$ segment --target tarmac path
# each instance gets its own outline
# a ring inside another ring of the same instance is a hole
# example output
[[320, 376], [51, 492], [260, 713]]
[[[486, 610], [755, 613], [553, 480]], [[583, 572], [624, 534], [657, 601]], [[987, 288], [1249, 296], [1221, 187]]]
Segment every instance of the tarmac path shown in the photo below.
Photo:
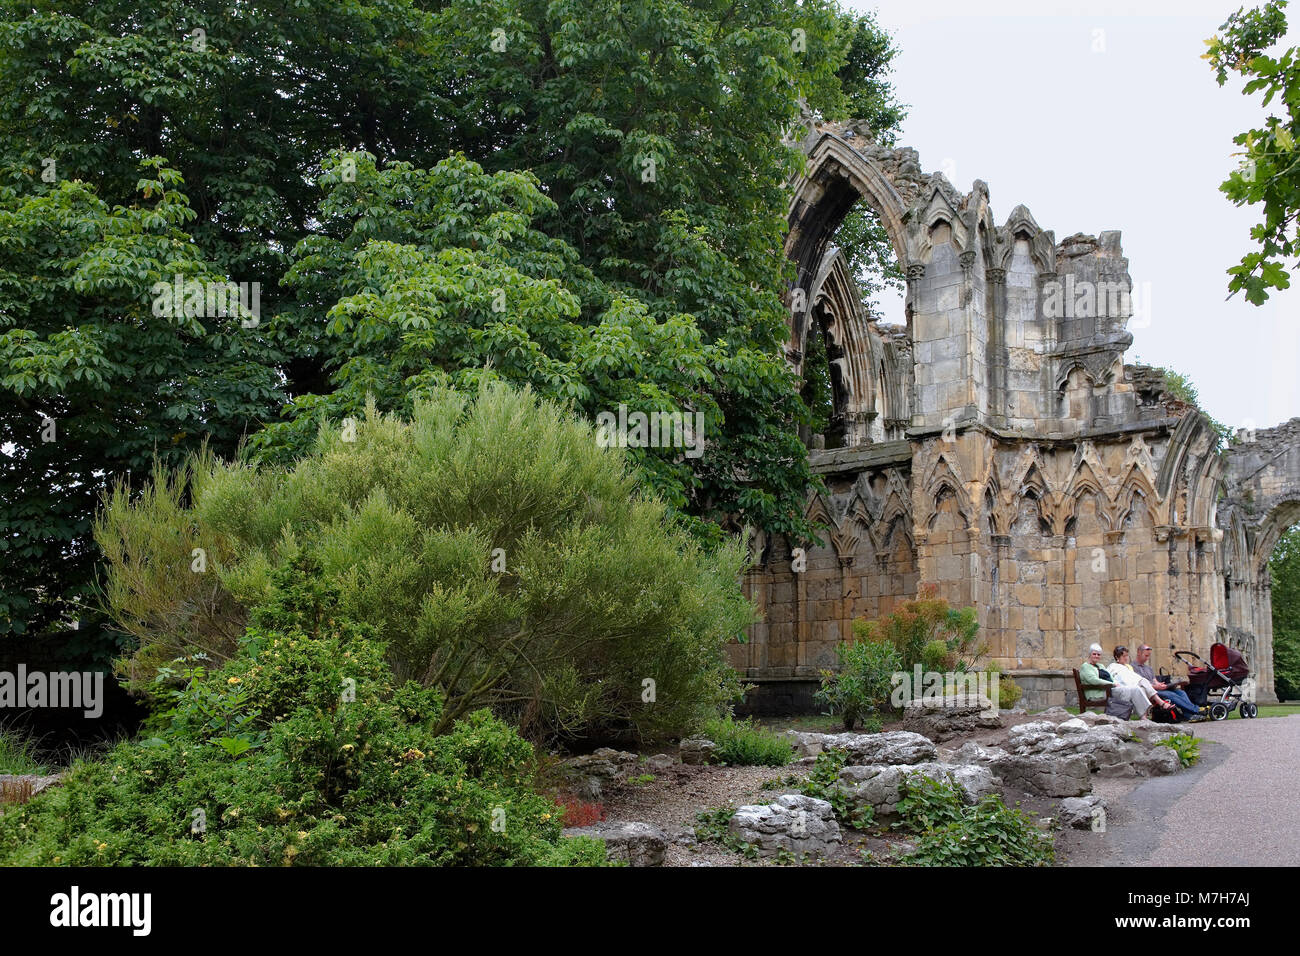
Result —
[[1193, 767], [1173, 775], [1144, 780], [1119, 801], [1121, 808], [1104, 837], [1109, 852], [1099, 861], [1105, 865], [1216, 866], [1300, 866], [1300, 715], [1244, 720], [1235, 713], [1224, 721], [1195, 723], [1188, 728], [1202, 741], [1200, 761]]

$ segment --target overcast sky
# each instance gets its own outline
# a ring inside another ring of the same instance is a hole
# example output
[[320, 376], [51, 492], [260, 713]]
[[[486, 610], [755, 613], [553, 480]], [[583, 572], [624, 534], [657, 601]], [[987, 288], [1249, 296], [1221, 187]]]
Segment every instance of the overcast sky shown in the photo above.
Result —
[[[1264, 307], [1253, 307], [1238, 295], [1227, 301], [1227, 269], [1252, 247], [1248, 233], [1257, 213], [1231, 204], [1217, 187], [1235, 165], [1233, 136], [1260, 123], [1265, 111], [1231, 82], [1220, 89], [1203, 54], [1207, 40], [1241, 0], [1113, 3], [1045, 0], [845, 0], [853, 9], [875, 11], [900, 48], [893, 76], [900, 99], [910, 107], [898, 144], [917, 148], [924, 171], [942, 171], [964, 193], [976, 178], [988, 183], [994, 219], [1000, 226], [1017, 203], [1026, 205], [1042, 228], [1054, 230], [1058, 242], [1070, 234], [1120, 230], [1136, 290], [1149, 289], [1149, 319], [1129, 322], [1135, 341], [1126, 358], [1171, 367], [1191, 377], [1206, 411], [1226, 425], [1268, 427], [1300, 414], [1300, 289], [1273, 294]], [[902, 321], [901, 299], [885, 304], [887, 321]], [[1298, 4], [1290, 12], [1293, 44], [1300, 15]]]

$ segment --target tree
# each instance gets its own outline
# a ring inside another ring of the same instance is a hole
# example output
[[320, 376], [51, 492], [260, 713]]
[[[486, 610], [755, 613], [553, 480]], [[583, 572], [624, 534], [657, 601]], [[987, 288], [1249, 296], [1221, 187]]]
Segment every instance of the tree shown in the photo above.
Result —
[[112, 207], [83, 182], [63, 182], [35, 191], [17, 175], [0, 184], [0, 395], [0, 617], [0, 634], [56, 627], [72, 619], [92, 622], [95, 552], [88, 538], [95, 505], [113, 477], [147, 469], [153, 458], [173, 463], [205, 435], [215, 450], [234, 451], [244, 424], [274, 411], [282, 398], [263, 333], [239, 310], [227, 315], [158, 314], [152, 289], [159, 282], [170, 288], [177, 273], [196, 281], [224, 282], [225, 277], [184, 231], [194, 216], [177, 173], [157, 159], [144, 162], [135, 202]]
[[1209, 60], [1222, 87], [1232, 71], [1244, 79], [1243, 95], [1263, 93], [1262, 104], [1268, 108], [1276, 99], [1281, 116], [1270, 113], [1262, 127], [1245, 131], [1233, 139], [1242, 148], [1240, 167], [1231, 173], [1219, 188], [1237, 205], [1262, 205], [1262, 220], [1251, 229], [1251, 237], [1260, 248], [1243, 256], [1239, 265], [1229, 268], [1229, 295], [1244, 291], [1247, 301], [1259, 305], [1268, 299], [1270, 289], [1286, 289], [1290, 283], [1288, 261], [1300, 254], [1300, 155], [1296, 150], [1300, 102], [1300, 67], [1295, 46], [1275, 57], [1265, 52], [1286, 34], [1285, 0], [1270, 0], [1261, 7], [1247, 11], [1241, 7], [1221, 25], [1219, 34], [1206, 41], [1209, 49], [1204, 58]]
[[1273, 658], [1275, 687], [1279, 700], [1300, 699], [1300, 526], [1296, 526], [1283, 533], [1270, 558], [1269, 567], [1272, 581]]
[[[144, 9], [126, 0], [0, 1], [0, 173], [17, 208], [70, 187], [98, 198], [111, 216], [136, 207], [140, 157], [159, 157], [184, 185], [189, 212], [174, 241], [191, 245], [192, 268], [211, 281], [259, 282], [262, 314], [256, 336], [211, 338], [210, 355], [171, 353], [138, 382], [142, 396], [72, 390], [44, 381], [49, 405], [67, 417], [126, 400], [149, 403], [156, 417], [121, 439], [183, 455], [209, 435], [223, 454], [238, 435], [255, 433], [290, 398], [292, 416], [335, 408], [386, 374], [355, 360], [356, 328], [395, 341], [377, 326], [397, 317], [367, 304], [395, 293], [394, 270], [428, 271], [430, 255], [457, 257], [485, 278], [512, 269], [537, 293], [527, 343], [488, 339], [520, 327], [462, 326], [472, 346], [433, 363], [450, 375], [490, 352], [499, 377], [562, 389], [580, 328], [607, 360], [586, 398], [573, 386], [570, 396], [589, 415], [605, 400], [703, 413], [711, 430], [707, 455], [684, 462], [670, 450], [639, 455], [646, 479], [707, 536], [752, 522], [776, 532], [809, 533], [801, 512], [810, 475], [796, 428], [807, 416], [780, 353], [786, 328], [781, 293], [791, 275], [781, 253], [788, 180], [799, 159], [779, 138], [804, 103], [828, 117], [865, 112], [884, 132], [899, 116], [883, 72], [893, 49], [870, 20], [848, 14], [828, 0], [598, 2], [361, 0], [341, 6], [332, 0], [167, 2]], [[49, 499], [4, 515], [4, 542], [32, 565], [4, 609], [17, 627], [43, 626], [68, 615], [56, 604], [32, 611], [56, 587], [79, 595], [93, 587], [93, 545], [85, 538], [96, 488], [86, 485], [45, 528]], [[430, 236], [400, 219], [404, 189], [457, 151], [500, 181], [465, 176], [445, 197], [454, 235]], [[50, 474], [23, 457], [9, 483], [20, 501], [36, 483], [74, 488], [138, 467], [140, 459], [69, 446]], [[0, 319], [28, 347], [82, 362], [54, 314], [29, 323], [25, 306], [10, 305]], [[48, 307], [59, 295], [35, 245], [11, 243], [5, 295], [41, 275], [25, 296]], [[500, 215], [491, 225], [514, 260], [483, 259], [463, 221], [494, 188]], [[111, 274], [125, 300], [140, 304], [168, 259]], [[368, 287], [372, 274], [312, 276], [313, 257], [347, 255], [349, 267], [385, 269], [383, 294]], [[6, 398], [18, 395], [20, 350], [2, 356]], [[525, 171], [542, 197], [531, 210], [511, 209]], [[540, 325], [546, 308], [561, 318], [568, 341], [547, 339]], [[21, 447], [32, 426], [29, 407], [3, 436]], [[111, 341], [118, 356], [142, 350], [133, 326]], [[186, 407], [152, 405], [157, 386], [165, 396], [186, 390]], [[518, 212], [529, 222], [527, 241], [507, 236]], [[405, 408], [408, 398], [390, 391], [381, 407]], [[38, 570], [62, 567], [67, 587]], [[242, 378], [250, 383], [241, 395], [223, 389]], [[68, 221], [69, 241], [90, 227]], [[383, 223], [366, 218], [380, 208], [392, 214]]]

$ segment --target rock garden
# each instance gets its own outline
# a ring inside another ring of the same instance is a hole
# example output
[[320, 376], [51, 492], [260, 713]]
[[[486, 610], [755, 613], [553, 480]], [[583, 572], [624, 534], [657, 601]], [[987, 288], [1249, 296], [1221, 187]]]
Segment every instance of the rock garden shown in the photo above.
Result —
[[600, 817], [563, 834], [603, 838], [609, 858], [635, 866], [815, 865], [1039, 865], [1071, 863], [1106, 824], [1108, 806], [1142, 778], [1178, 773], [1184, 766], [1187, 738], [1180, 728], [1089, 713], [1077, 716], [1059, 707], [1032, 715], [996, 710], [989, 702], [949, 697], [907, 707], [901, 719], [875, 733], [780, 730], [738, 721], [728, 727], [732, 737], [750, 735], [771, 740], [777, 764], [781, 747], [788, 751], [785, 767], [729, 764], [735, 746], [703, 737], [682, 740], [677, 753], [637, 754], [608, 748], [561, 763], [566, 780]]

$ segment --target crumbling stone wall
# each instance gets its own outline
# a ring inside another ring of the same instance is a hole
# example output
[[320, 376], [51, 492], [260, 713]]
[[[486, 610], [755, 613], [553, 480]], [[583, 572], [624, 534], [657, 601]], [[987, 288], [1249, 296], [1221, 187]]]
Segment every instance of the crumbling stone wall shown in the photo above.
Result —
[[[810, 329], [826, 330], [840, 449], [810, 451], [814, 470], [824, 476], [828, 494], [811, 493], [807, 513], [827, 529], [822, 545], [757, 535], [747, 589], [764, 614], [747, 643], [734, 646], [733, 663], [759, 682], [810, 681], [835, 662], [834, 645], [850, 637], [853, 618], [882, 616], [930, 582], [953, 604], [976, 606], [995, 661], [1043, 691], [1042, 704], [1054, 703], [1089, 645], [1152, 644], [1156, 669], [1172, 668], [1176, 648], [1207, 655], [1210, 643], [1225, 638], [1246, 649], [1264, 701], [1273, 694], [1267, 555], [1281, 530], [1300, 518], [1300, 419], [1218, 454], [1215, 430], [1200, 412], [1166, 392], [1158, 370], [1123, 364], [1135, 302], [1119, 233], [1074, 234], [1059, 243], [1020, 205], [999, 226], [982, 181], [963, 196], [940, 174], [923, 174], [916, 151], [878, 147], [854, 124], [823, 124], [805, 141], [809, 171], [795, 183], [786, 251], [799, 269], [791, 294], [789, 362], [800, 373]], [[866, 201], [884, 224], [907, 275], [906, 328], [883, 326], [868, 319], [832, 235], [849, 208]]]

